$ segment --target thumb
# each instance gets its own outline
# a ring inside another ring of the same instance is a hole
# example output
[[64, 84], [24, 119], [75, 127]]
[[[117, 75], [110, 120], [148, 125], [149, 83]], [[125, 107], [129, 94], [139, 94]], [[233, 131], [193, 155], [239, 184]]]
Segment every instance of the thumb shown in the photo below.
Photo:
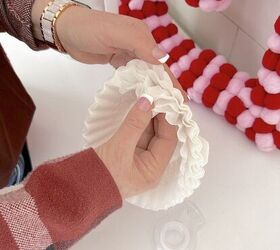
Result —
[[134, 151], [137, 144], [140, 138], [151, 120], [152, 116], [152, 111], [151, 113], [153, 100], [151, 96], [144, 94], [139, 98], [137, 102], [132, 108], [127, 115], [121, 126], [117, 132], [114, 137], [115, 137], [116, 141], [120, 142], [124, 144], [129, 148]]

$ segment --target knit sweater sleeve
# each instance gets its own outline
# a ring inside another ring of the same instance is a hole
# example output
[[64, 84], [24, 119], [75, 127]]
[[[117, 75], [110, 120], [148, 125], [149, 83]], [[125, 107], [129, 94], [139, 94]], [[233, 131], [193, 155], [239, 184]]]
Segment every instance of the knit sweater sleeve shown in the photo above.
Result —
[[79, 153], [43, 164], [30, 174], [24, 183], [12, 188], [7, 188], [0, 191], [0, 241], [1, 249], [28, 249], [32, 250], [45, 249], [49, 246], [54, 247], [51, 249], [67, 249], [84, 235], [98, 224], [107, 216], [122, 205], [122, 200], [116, 185], [107, 169], [92, 148]]
[[0, 0], [0, 31], [4, 30], [13, 36], [26, 43], [30, 47], [34, 50], [44, 49], [49, 47], [42, 42], [36, 40], [34, 36], [33, 36], [31, 15], [32, 7], [34, 0]]
[[[13, 36], [24, 42], [31, 48], [34, 50], [38, 50], [48, 48], [48, 46], [42, 42], [35, 39], [32, 29], [32, 22], [31, 13], [33, 4], [35, 0], [0, 0], [0, 32], [4, 30]], [[110, 12], [118, 13], [119, 0], [91, 0], [90, 5], [93, 9]], [[84, 2], [83, 0], [79, 1]]]
[[4, 27], [0, 21], [0, 32], [4, 32], [5, 31]]

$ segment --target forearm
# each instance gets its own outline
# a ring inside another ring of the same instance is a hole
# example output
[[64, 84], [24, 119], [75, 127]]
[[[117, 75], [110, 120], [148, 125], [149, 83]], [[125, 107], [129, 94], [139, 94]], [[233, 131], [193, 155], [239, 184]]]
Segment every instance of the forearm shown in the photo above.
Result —
[[46, 249], [49, 245], [62, 246], [66, 248], [79, 239], [92, 228], [98, 224], [102, 219], [121, 206], [122, 200], [116, 185], [108, 171], [92, 149], [89, 149], [80, 153], [61, 159], [56, 160], [42, 165], [35, 170], [22, 185], [19, 185], [13, 192], [8, 189], [4, 189], [0, 194], [0, 244], [3, 249], [18, 249], [13, 246], [21, 246], [21, 249]]

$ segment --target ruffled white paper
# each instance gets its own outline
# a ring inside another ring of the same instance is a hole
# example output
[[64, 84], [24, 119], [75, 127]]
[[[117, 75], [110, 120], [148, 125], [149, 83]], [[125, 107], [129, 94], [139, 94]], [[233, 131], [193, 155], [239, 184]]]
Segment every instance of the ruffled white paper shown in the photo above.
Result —
[[200, 184], [200, 180], [204, 175], [204, 167], [208, 161], [208, 153], [209, 149], [208, 144], [203, 138], [199, 136], [199, 127], [192, 119], [192, 113], [189, 107], [184, 102], [182, 94], [178, 89], [174, 88], [169, 76], [162, 65], [151, 65], [145, 62], [138, 60], [133, 60], [124, 67], [117, 69], [113, 77], [105, 83], [103, 89], [96, 95], [94, 104], [89, 107], [89, 115], [85, 123], [85, 130], [84, 137], [86, 141], [86, 147], [97, 147], [110, 139], [120, 126], [127, 113], [138, 98], [143, 94], [148, 94], [154, 98], [153, 116], [159, 113], [165, 113], [166, 120], [171, 124], [178, 126], [178, 144], [170, 162], [158, 186], [154, 189], [137, 196], [127, 199], [128, 202], [143, 208], [154, 210], [166, 209], [182, 202], [185, 198], [190, 196], [193, 192]]

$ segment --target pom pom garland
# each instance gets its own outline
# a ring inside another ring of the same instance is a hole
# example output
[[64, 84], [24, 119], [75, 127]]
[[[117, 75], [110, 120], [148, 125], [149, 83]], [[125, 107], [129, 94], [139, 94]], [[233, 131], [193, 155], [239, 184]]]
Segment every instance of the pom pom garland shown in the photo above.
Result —
[[200, 7], [203, 11], [207, 12], [218, 11], [222, 11], [229, 7], [230, 3], [231, 5], [231, 0], [185, 0], [187, 4], [188, 4], [193, 7]]
[[[162, 49], [169, 53], [170, 57], [167, 64], [184, 89], [195, 102], [200, 103], [211, 109], [216, 113], [224, 116], [229, 123], [235, 126], [245, 134], [250, 140], [254, 141], [259, 149], [265, 151], [270, 151], [280, 147], [280, 18], [279, 16], [274, 25], [275, 31], [268, 40], [268, 49], [263, 56], [262, 65], [257, 78], [252, 78], [245, 72], [240, 72], [222, 56], [217, 54], [211, 49], [200, 50], [191, 39], [185, 38], [179, 33], [178, 28], [172, 21], [171, 17], [168, 14], [168, 6], [165, 0], [121, 0], [119, 7], [120, 14], [132, 16], [142, 20], [147, 23], [155, 39]], [[199, 7], [206, 11], [221, 11], [229, 5], [230, 0], [186, 0], [186, 3], [194, 7]]]

